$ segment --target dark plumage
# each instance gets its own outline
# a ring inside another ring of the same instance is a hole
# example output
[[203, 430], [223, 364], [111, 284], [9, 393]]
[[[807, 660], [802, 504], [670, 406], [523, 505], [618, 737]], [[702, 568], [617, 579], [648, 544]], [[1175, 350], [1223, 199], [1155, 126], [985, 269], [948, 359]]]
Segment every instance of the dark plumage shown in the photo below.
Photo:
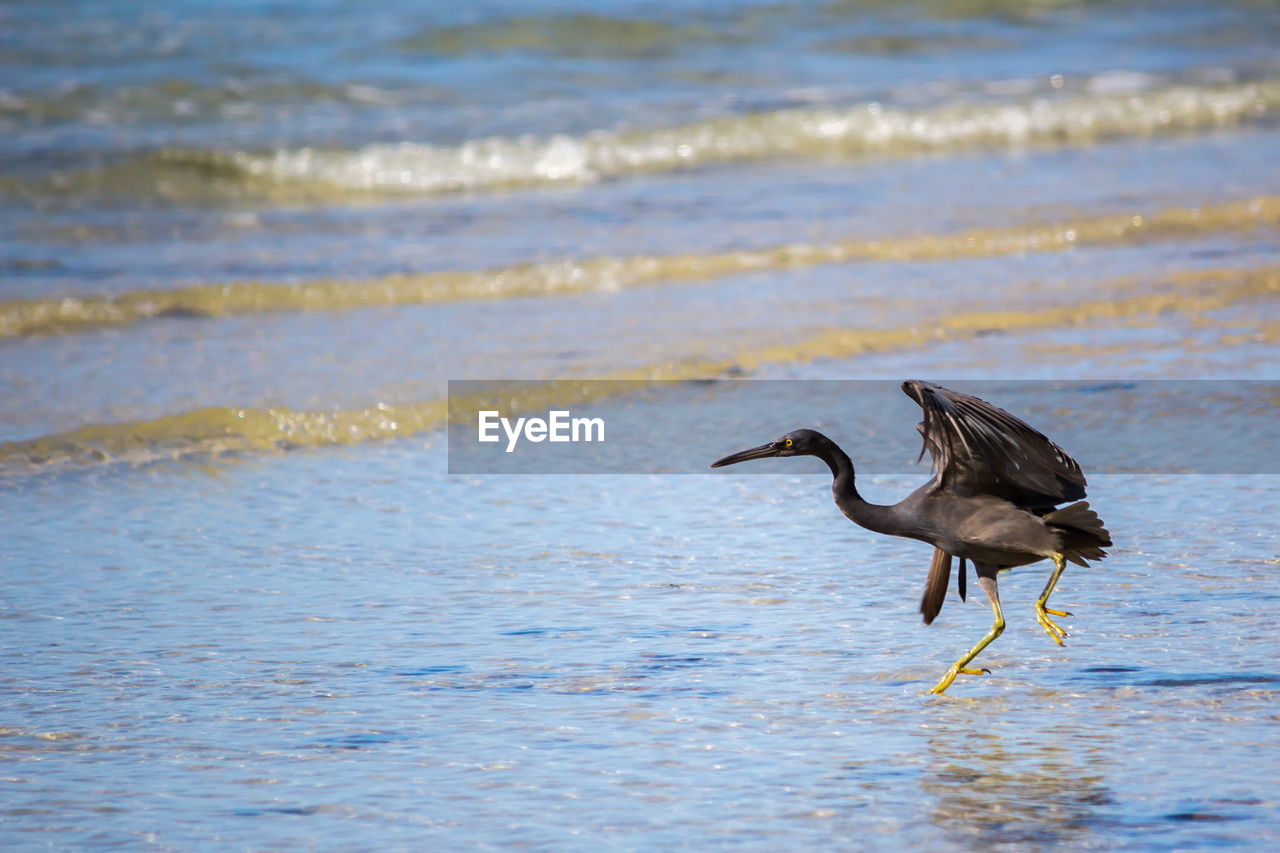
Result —
[[1048, 615], [1070, 616], [1045, 606], [1068, 560], [1087, 567], [1087, 560], [1103, 558], [1111, 540], [1102, 522], [1084, 501], [1086, 481], [1079, 464], [1039, 431], [986, 401], [915, 379], [903, 383], [903, 391], [920, 405], [925, 415], [918, 428], [936, 469], [933, 479], [895, 505], [883, 506], [867, 503], [856, 490], [853, 462], [832, 440], [814, 430], [796, 430], [769, 444], [733, 454], [712, 464], [712, 468], [773, 456], [815, 456], [826, 462], [832, 472], [835, 503], [848, 518], [871, 531], [921, 540], [936, 547], [920, 608], [926, 623], [932, 622], [941, 608], [948, 587], [953, 558], [961, 558], [961, 593], [963, 597], [965, 561], [971, 562], [996, 614], [993, 626], [984, 639], [946, 673], [932, 692], [942, 693], [960, 672], [976, 674], [982, 671], [965, 668], [1005, 628], [997, 590], [997, 572], [1051, 558], [1056, 568], [1035, 606], [1039, 623], [1060, 645], [1066, 633]]

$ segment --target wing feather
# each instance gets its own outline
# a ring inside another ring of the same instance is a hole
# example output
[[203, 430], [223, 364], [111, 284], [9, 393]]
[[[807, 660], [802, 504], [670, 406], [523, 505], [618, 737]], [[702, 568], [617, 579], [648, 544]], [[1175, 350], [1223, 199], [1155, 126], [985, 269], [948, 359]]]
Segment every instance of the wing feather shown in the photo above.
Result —
[[928, 450], [935, 467], [935, 488], [961, 496], [984, 494], [1001, 497], [1027, 509], [1046, 509], [1067, 501], [1079, 500], [1085, 496], [1086, 480], [1079, 464], [1049, 438], [1014, 416], [982, 399], [917, 380], [904, 381], [902, 390], [922, 407], [923, 421], [917, 426], [924, 440], [921, 455]]

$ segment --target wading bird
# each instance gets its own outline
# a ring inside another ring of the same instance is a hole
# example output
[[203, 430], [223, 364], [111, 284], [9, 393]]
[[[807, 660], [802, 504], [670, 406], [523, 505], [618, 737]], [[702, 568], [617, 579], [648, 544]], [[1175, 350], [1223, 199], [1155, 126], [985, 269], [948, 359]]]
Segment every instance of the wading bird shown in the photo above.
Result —
[[715, 468], [766, 457], [815, 456], [827, 463], [833, 475], [832, 491], [838, 508], [851, 520], [870, 531], [920, 540], [933, 545], [935, 550], [920, 609], [927, 625], [940, 611], [949, 583], [953, 556], [961, 559], [960, 586], [963, 596], [965, 559], [971, 562], [994, 611], [994, 623], [986, 635], [948, 670], [930, 692], [942, 694], [960, 673], [978, 675], [989, 671], [968, 666], [1005, 628], [997, 588], [997, 572], [1051, 558], [1055, 568], [1035, 606], [1038, 624], [1061, 646], [1066, 633], [1050, 616], [1068, 617], [1072, 614], [1046, 606], [1068, 560], [1087, 567], [1087, 560], [1105, 558], [1103, 548], [1113, 544], [1101, 520], [1084, 500], [1086, 481], [1079, 464], [1048, 438], [1019, 419], [981, 399], [921, 381], [904, 381], [901, 389], [921, 406], [925, 418], [917, 427], [934, 464], [935, 477], [897, 504], [884, 506], [867, 503], [856, 490], [854, 467], [848, 456], [830, 438], [810, 429], [795, 430], [768, 444], [729, 455], [710, 465]]

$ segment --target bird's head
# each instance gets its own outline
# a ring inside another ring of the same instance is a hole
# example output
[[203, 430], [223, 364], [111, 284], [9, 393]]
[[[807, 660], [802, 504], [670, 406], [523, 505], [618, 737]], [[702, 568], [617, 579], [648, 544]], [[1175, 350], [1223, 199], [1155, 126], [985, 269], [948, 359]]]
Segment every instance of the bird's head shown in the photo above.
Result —
[[712, 468], [722, 467], [749, 460], [772, 457], [784, 457], [809, 455], [814, 456], [820, 455], [818, 448], [824, 443], [830, 443], [821, 433], [807, 429], [800, 429], [788, 433], [775, 441], [729, 455], [711, 464]]

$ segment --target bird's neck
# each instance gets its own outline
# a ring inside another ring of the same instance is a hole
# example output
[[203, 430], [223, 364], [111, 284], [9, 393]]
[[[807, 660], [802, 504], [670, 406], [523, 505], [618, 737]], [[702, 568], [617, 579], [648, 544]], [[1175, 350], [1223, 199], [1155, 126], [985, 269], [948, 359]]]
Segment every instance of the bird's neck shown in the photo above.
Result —
[[840, 510], [851, 520], [870, 531], [893, 535], [900, 535], [903, 527], [895, 506], [872, 504], [863, 499], [856, 489], [854, 466], [848, 455], [833, 442], [827, 441], [821, 446], [819, 455], [828, 465], [833, 475], [832, 489], [835, 502]]

